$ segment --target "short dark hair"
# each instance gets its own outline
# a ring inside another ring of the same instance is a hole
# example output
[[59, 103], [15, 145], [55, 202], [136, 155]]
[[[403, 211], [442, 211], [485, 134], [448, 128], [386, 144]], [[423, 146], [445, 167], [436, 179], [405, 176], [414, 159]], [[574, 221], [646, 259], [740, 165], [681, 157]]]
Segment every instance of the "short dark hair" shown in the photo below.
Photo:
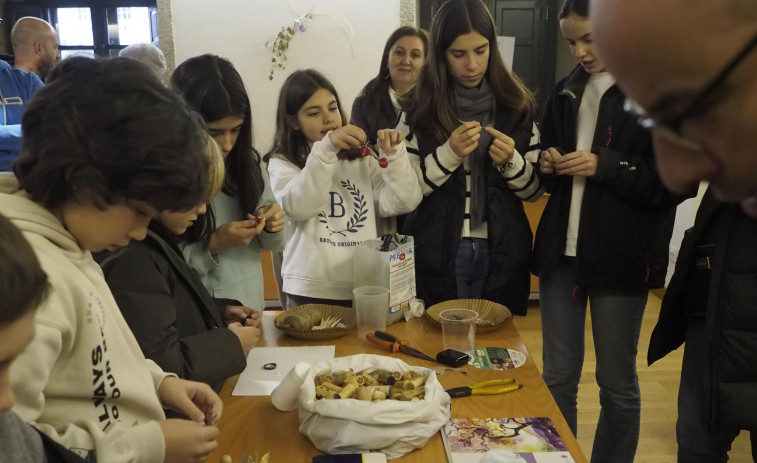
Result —
[[310, 142], [300, 130], [295, 130], [293, 122], [296, 121], [297, 113], [316, 91], [322, 88], [327, 90], [334, 95], [342, 122], [342, 126], [348, 123], [337, 92], [333, 84], [321, 73], [313, 69], [296, 70], [287, 77], [281, 88], [276, 113], [276, 125], [273, 145], [269, 153], [265, 155], [265, 162], [269, 161], [271, 156], [275, 154], [281, 154], [290, 162], [300, 168], [304, 168], [310, 149]]
[[34, 309], [43, 302], [47, 295], [49, 286], [47, 276], [42, 269], [32, 248], [20, 231], [5, 217], [0, 214], [0, 326], [12, 323]]
[[567, 17], [571, 14], [575, 14], [581, 17], [585, 18], [589, 18], [589, 7], [588, 0], [565, 0], [562, 4], [558, 14], [558, 18], [559, 20], [563, 19]]
[[204, 152], [206, 143], [200, 118], [192, 112], [180, 96], [163, 85], [158, 78], [139, 62], [128, 58], [94, 59], [83, 57], [72, 57], [59, 62], [49, 76], [46, 85], [36, 92], [22, 118], [23, 141], [20, 155], [12, 167], [21, 187], [28, 192], [31, 199], [49, 210], [56, 209], [70, 199], [84, 197], [103, 207], [128, 200], [142, 201], [158, 210], [184, 210], [203, 202], [208, 180], [208, 159]]

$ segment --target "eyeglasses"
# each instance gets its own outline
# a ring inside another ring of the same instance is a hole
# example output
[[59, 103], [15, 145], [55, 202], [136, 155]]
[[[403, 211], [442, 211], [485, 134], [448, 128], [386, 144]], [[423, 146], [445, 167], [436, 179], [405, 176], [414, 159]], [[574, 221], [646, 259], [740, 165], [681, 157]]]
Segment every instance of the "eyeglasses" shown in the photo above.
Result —
[[713, 97], [733, 71], [757, 45], [757, 34], [747, 44], [720, 72], [703, 90], [698, 93], [688, 105], [676, 115], [670, 117], [660, 118], [651, 117], [644, 108], [628, 97], [624, 104], [624, 110], [638, 117], [638, 123], [642, 126], [649, 129], [654, 128], [665, 137], [680, 144], [696, 150], [702, 150], [701, 144], [688, 138], [680, 132], [684, 122], [692, 116], [705, 113], [713, 101]]

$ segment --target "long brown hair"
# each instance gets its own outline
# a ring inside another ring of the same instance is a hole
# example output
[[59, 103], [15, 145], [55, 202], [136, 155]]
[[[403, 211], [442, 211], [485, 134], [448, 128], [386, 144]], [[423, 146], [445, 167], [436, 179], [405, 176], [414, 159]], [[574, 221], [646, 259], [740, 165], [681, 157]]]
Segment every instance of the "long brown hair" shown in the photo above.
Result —
[[170, 79], [171, 85], [206, 122], [218, 121], [230, 116], [241, 116], [243, 121], [237, 141], [226, 159], [226, 175], [223, 190], [227, 195], [236, 195], [244, 213], [255, 213], [258, 202], [264, 190], [264, 183], [259, 154], [253, 145], [251, 105], [241, 76], [229, 60], [212, 54], [204, 54], [187, 59], [176, 68]]
[[334, 95], [342, 121], [342, 126], [348, 123], [337, 92], [332, 83], [321, 73], [313, 69], [306, 69], [293, 72], [285, 81], [280, 91], [276, 116], [276, 125], [273, 145], [270, 151], [263, 157], [267, 163], [273, 154], [283, 155], [287, 160], [298, 167], [303, 168], [310, 150], [310, 142], [301, 131], [295, 129], [294, 124], [298, 112], [302, 107], [313, 95], [316, 91], [322, 88], [327, 90]]
[[407, 121], [414, 132], [422, 125], [433, 124], [433, 133], [439, 143], [443, 143], [460, 124], [457, 114], [456, 93], [454, 87], [454, 80], [447, 69], [446, 51], [459, 36], [476, 31], [489, 41], [489, 60], [485, 78], [491, 87], [497, 106], [513, 108], [522, 114], [522, 120], [527, 120], [533, 117], [535, 110], [535, 102], [532, 94], [519, 78], [507, 70], [503, 62], [497, 45], [495, 24], [488, 9], [481, 0], [454, 0], [443, 3], [433, 20], [430, 33], [430, 52], [416, 84], [400, 101], [403, 107], [408, 113]]

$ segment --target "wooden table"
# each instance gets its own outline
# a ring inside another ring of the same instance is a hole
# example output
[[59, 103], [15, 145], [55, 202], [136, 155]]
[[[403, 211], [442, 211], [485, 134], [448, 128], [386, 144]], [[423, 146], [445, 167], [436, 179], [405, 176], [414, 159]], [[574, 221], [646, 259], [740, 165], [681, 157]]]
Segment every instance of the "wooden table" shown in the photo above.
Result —
[[[438, 377], [445, 388], [468, 385], [492, 379], [512, 377], [525, 387], [515, 392], [491, 396], [474, 396], [452, 400], [452, 418], [473, 417], [477, 418], [510, 417], [550, 417], [577, 463], [588, 462], [553, 399], [511, 320], [508, 320], [503, 328], [491, 333], [477, 335], [475, 345], [485, 347], [505, 347], [525, 353], [528, 361], [522, 366], [513, 370], [499, 371], [485, 370], [468, 366], [468, 373], [448, 371]], [[225, 406], [220, 425], [219, 448], [208, 458], [207, 463], [218, 463], [223, 454], [231, 455], [235, 463], [241, 462], [243, 455], [271, 453], [271, 463], [311, 463], [312, 456], [321, 454], [304, 435], [299, 433], [298, 411], [281, 412], [274, 408], [268, 396], [244, 397], [232, 397], [231, 393], [237, 381], [236, 376], [227, 380], [220, 394]], [[275, 328], [272, 322], [279, 311], [265, 311], [262, 320], [262, 334], [259, 346], [335, 345], [335, 357], [364, 353], [395, 356], [409, 364], [425, 367], [435, 367], [441, 365], [400, 353], [391, 354], [358, 338], [352, 333], [338, 339], [323, 341], [303, 341], [289, 337]], [[441, 330], [424, 319], [413, 319], [409, 322], [402, 321], [387, 327], [387, 331], [402, 339], [410, 341], [410, 345], [432, 356], [443, 349]], [[402, 463], [445, 463], [446, 456], [441, 438], [437, 432], [424, 447], [392, 461]]]

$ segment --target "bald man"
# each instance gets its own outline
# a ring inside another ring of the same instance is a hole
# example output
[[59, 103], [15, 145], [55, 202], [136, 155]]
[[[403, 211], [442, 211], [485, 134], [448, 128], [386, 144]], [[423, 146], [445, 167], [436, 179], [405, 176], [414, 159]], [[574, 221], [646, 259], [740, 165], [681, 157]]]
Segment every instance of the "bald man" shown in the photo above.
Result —
[[[757, 431], [757, 78], [757, 3], [753, 0], [594, 0], [590, 14], [597, 48], [604, 63], [630, 100], [627, 107], [639, 116], [641, 124], [652, 129], [657, 165], [663, 182], [671, 190], [682, 193], [703, 180], [709, 181], [709, 189], [698, 211], [694, 227], [688, 231], [681, 246], [674, 274], [663, 300], [659, 321], [650, 340], [648, 359], [650, 364], [685, 343], [678, 403], [679, 415], [677, 424], [678, 462], [726, 462], [732, 441], [741, 430]], [[752, 431], [752, 455], [757, 461], [757, 439]]]
[[11, 40], [15, 58], [15, 66], [19, 69], [36, 74], [41, 80], [45, 79], [59, 58], [58, 39], [56, 30], [44, 20], [34, 17], [23, 17], [16, 22], [11, 32]]
[[[12, 165], [20, 151], [22, 135], [21, 123], [23, 114], [30, 98], [43, 84], [39, 77], [33, 72], [27, 72], [17, 67], [12, 67], [5, 61], [0, 61], [0, 172], [11, 171]], [[42, 22], [50, 30], [50, 25], [43, 21], [37, 20]], [[19, 65], [19, 55], [16, 55], [16, 64]]]

